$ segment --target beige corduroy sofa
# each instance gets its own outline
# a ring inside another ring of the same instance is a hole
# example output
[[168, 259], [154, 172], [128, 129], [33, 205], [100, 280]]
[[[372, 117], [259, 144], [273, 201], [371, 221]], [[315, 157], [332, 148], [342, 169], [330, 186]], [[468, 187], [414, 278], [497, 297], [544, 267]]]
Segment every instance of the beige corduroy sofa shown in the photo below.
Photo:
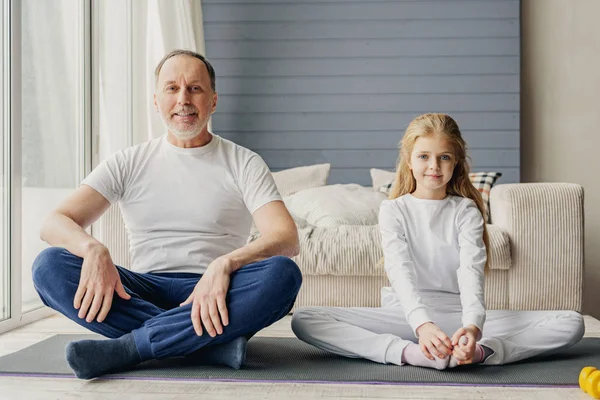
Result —
[[[563, 183], [535, 183], [531, 184], [504, 184], [493, 187], [490, 196], [491, 223], [488, 227], [491, 243], [491, 263], [486, 278], [486, 301], [489, 309], [525, 310], [558, 309], [581, 311], [583, 278], [583, 191], [580, 185]], [[300, 254], [294, 258], [303, 273], [303, 284], [294, 308], [305, 306], [375, 307], [380, 305], [380, 289], [389, 284], [380, 261], [382, 257], [379, 230], [376, 225], [345, 225], [334, 228], [299, 225], [301, 248]], [[94, 234], [107, 245], [116, 264], [127, 267], [130, 263], [127, 235], [118, 207], [113, 206], [94, 228]], [[319, 179], [310, 181], [312, 186], [325, 185], [326, 170]], [[299, 180], [293, 180], [291, 185], [299, 185]]]
[[[534, 183], [530, 184], [506, 184], [494, 186], [490, 195], [491, 222], [488, 226], [491, 244], [491, 256], [490, 269], [486, 276], [486, 302], [489, 309], [526, 310], [559, 309], [581, 311], [582, 304], [583, 252], [583, 191], [580, 185], [563, 183]], [[382, 266], [379, 262], [382, 256], [377, 226], [339, 226], [334, 233], [330, 228], [312, 228], [308, 237], [300, 228], [301, 252], [295, 259], [303, 273], [303, 284], [295, 307], [306, 306], [374, 307], [380, 305], [380, 289], [389, 284]], [[372, 236], [372, 247], [363, 240], [359, 246], [355, 243], [356, 236]]]

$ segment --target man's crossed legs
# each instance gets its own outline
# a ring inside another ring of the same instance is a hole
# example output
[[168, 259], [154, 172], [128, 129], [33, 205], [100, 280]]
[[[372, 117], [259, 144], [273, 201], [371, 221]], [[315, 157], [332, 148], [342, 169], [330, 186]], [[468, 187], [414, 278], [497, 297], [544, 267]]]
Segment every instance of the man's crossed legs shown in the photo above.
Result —
[[294, 262], [286, 257], [278, 256], [244, 266], [231, 275], [230, 285], [226, 300], [229, 316], [229, 325], [224, 327], [222, 334], [212, 337], [205, 332], [200, 336], [196, 335], [191, 319], [191, 304], [180, 306], [188, 297], [201, 277], [197, 274], [183, 273], [139, 274], [117, 266], [121, 281], [131, 299], [125, 300], [114, 294], [110, 313], [102, 323], [80, 319], [73, 303], [79, 280], [83, 259], [61, 248], [53, 247], [45, 250], [36, 258], [33, 267], [33, 279], [35, 287], [44, 303], [81, 325], [112, 340], [73, 342], [67, 348], [67, 359], [78, 377], [88, 379], [108, 373], [130, 368], [146, 360], [193, 355], [203, 361], [217, 361], [239, 369], [245, 350], [245, 339], [282, 318], [291, 310], [302, 282], [300, 270]]

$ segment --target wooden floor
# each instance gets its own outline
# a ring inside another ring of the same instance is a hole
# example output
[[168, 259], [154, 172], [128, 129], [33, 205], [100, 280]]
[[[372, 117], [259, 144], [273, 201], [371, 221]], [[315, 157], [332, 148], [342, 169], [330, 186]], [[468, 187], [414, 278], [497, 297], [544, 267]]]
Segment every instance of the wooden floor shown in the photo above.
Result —
[[[85, 381], [67, 378], [30, 378], [0, 377], [0, 399], [105, 399], [109, 398], [128, 399], [192, 399], [196, 400], [241, 399], [344, 399], [348, 400], [365, 399], [529, 399], [549, 400], [592, 399], [578, 389], [557, 389], [486, 387], [450, 387], [337, 384], [243, 383], [151, 381], [103, 380]], [[62, 316], [57, 315], [0, 335], [0, 356], [16, 351], [47, 338], [58, 333], [85, 333], [85, 330]], [[293, 337], [290, 327], [290, 317], [286, 318], [261, 332], [259, 336]], [[586, 316], [586, 337], [600, 337], [600, 321]]]

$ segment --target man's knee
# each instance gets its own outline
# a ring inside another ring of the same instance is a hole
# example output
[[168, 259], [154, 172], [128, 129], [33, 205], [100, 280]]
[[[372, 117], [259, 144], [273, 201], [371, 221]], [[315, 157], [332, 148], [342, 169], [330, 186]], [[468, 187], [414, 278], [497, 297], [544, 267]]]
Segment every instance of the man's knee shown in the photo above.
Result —
[[269, 259], [271, 263], [271, 275], [273, 284], [280, 285], [287, 290], [291, 291], [298, 292], [302, 283], [302, 274], [297, 264], [289, 258], [284, 256], [276, 256]]
[[68, 251], [63, 248], [57, 247], [50, 247], [43, 250], [36, 258], [32, 266], [32, 278], [36, 287], [38, 287], [49, 281], [56, 279], [58, 273], [63, 269], [59, 268], [64, 264], [66, 257], [71, 255]]

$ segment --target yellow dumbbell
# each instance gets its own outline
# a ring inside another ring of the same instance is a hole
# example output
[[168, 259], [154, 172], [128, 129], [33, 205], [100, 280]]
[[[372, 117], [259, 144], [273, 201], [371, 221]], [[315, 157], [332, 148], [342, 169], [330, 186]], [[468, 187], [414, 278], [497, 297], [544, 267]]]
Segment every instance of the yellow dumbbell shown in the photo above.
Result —
[[579, 376], [579, 385], [582, 390], [587, 393], [591, 396], [596, 399], [600, 399], [600, 370], [594, 367], [588, 366], [583, 368]]

